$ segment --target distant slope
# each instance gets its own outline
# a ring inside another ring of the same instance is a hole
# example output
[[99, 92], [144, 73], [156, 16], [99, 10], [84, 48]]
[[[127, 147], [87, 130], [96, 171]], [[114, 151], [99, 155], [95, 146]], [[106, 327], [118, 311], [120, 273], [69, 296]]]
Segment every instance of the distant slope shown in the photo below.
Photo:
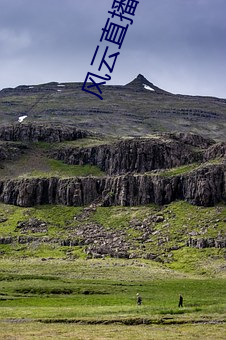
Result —
[[172, 94], [158, 87], [141, 75], [125, 86], [103, 86], [103, 100], [81, 90], [83, 83], [61, 83], [53, 82], [46, 84], [35, 85], [4, 89], [0, 93], [0, 125], [17, 122], [20, 117], [26, 115], [25, 122], [51, 122], [76, 126], [78, 128], [113, 136], [147, 136], [155, 132], [192, 132], [220, 140], [225, 140], [226, 132], [226, 99], [210, 97], [179, 95]]

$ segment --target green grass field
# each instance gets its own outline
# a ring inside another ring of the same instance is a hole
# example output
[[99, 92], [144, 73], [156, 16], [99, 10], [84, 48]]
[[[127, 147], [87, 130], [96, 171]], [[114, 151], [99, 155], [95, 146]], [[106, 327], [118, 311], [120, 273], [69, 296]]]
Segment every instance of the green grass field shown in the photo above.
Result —
[[[224, 249], [211, 248], [201, 249], [186, 247], [185, 243], [190, 231], [197, 232], [197, 238], [205, 228], [204, 237], [215, 237], [220, 233], [225, 233], [225, 225], [226, 209], [224, 204], [209, 208], [196, 207], [179, 200], [163, 207], [152, 205], [137, 207], [98, 207], [87, 215], [82, 216], [86, 210], [82, 207], [72, 207], [49, 205], [26, 208], [0, 204], [0, 237], [28, 237], [64, 239], [72, 237], [71, 233], [83, 223], [97, 223], [107, 230], [126, 230], [128, 239], [140, 249], [136, 238], [140, 232], [130, 226], [131, 221], [142, 221], [152, 215], [164, 215], [165, 221], [154, 224], [153, 242], [147, 245], [147, 251], [161, 254], [162, 263], [140, 258], [134, 259], [115, 259], [107, 256], [102, 259], [88, 259], [83, 246], [63, 246], [58, 243], [33, 242], [26, 244], [14, 242], [10, 244], [0, 244], [0, 339], [99, 339], [191, 339], [224, 339], [226, 330], [226, 300], [225, 253]], [[36, 232], [29, 230], [24, 234], [22, 230], [17, 228], [18, 222], [35, 218], [47, 224], [47, 230]], [[135, 300], [137, 291], [142, 295], [143, 304], [138, 307]], [[178, 297], [181, 293], [184, 298], [184, 308], [178, 308]], [[158, 245], [158, 238], [168, 238], [167, 244]], [[174, 250], [168, 248], [180, 244], [181, 248]]]
[[225, 326], [220, 324], [218, 325], [214, 324], [206, 325], [208, 324], [180, 325], [162, 326], [150, 325], [129, 326], [123, 325], [92, 325], [70, 324], [54, 324], [48, 325], [40, 323], [26, 322], [26, 328], [24, 323], [6, 323], [0, 322], [1, 330], [0, 339], [35, 340], [44, 339], [62, 339], [85, 340], [130, 340], [134, 339], [141, 340], [160, 340], [167, 339], [171, 340], [180, 339], [190, 340], [192, 339], [225, 340]]
[[65, 178], [77, 176], [85, 177], [88, 176], [103, 176], [104, 174], [97, 166], [86, 164], [88, 165], [70, 165], [66, 164], [62, 161], [51, 159], [49, 159], [46, 161], [48, 168], [46, 171], [40, 170], [33, 170], [30, 172], [22, 176], [23, 177], [36, 177], [40, 178], [47, 177], [52, 177], [56, 176], [58, 177]]
[[[1, 338], [6, 339], [13, 336], [17, 339], [53, 338], [62, 339], [67, 336], [72, 339], [143, 339], [165, 339], [164, 334], [169, 334], [169, 339], [174, 338], [178, 339], [184, 334], [189, 339], [198, 335], [202, 339], [214, 331], [215, 339], [222, 339], [225, 331], [226, 311], [226, 302], [225, 279], [213, 279], [172, 271], [159, 264], [142, 260], [118, 260], [114, 259], [96, 260], [80, 260], [71, 261], [59, 259], [49, 259], [44, 261], [40, 259], [28, 259], [2, 258], [0, 262], [1, 271], [0, 280], [0, 312]], [[184, 297], [184, 308], [178, 308], [178, 296], [180, 292]], [[143, 303], [140, 307], [136, 305], [136, 292], [142, 295]]]

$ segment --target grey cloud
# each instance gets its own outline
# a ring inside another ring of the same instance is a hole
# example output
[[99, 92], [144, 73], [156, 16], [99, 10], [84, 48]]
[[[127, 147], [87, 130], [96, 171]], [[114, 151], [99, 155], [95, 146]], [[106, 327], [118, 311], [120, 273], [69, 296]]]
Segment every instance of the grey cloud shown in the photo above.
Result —
[[[128, 82], [139, 73], [143, 73], [159, 86], [173, 92], [214, 95], [226, 97], [226, 70], [225, 66], [226, 50], [225, 38], [226, 34], [225, 14], [226, 2], [221, 0], [140, 0], [134, 22], [130, 27], [124, 42], [112, 76], [112, 84]], [[53, 81], [83, 81], [90, 67], [90, 62], [101, 35], [101, 28], [105, 25], [113, 0], [0, 0], [0, 68], [1, 72], [0, 87], [15, 86], [26, 83], [35, 83]]]

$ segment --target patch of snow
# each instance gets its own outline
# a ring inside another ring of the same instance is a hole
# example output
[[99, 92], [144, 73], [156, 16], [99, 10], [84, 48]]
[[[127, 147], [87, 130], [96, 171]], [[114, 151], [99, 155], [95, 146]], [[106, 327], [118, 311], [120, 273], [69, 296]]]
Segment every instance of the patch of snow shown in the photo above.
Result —
[[59, 84], [56, 86], [61, 87], [65, 87], [65, 85], [63, 84]]
[[29, 86], [29, 89], [33, 89], [35, 87], [33, 86]]
[[156, 91], [154, 89], [149, 86], [145, 84], [143, 84], [144, 88], [151, 91]]
[[21, 116], [18, 118], [18, 122], [21, 122], [19, 123], [23, 122], [24, 119], [27, 118], [27, 115], [23, 116]]
[[61, 92], [63, 90], [58, 89], [57, 92]]

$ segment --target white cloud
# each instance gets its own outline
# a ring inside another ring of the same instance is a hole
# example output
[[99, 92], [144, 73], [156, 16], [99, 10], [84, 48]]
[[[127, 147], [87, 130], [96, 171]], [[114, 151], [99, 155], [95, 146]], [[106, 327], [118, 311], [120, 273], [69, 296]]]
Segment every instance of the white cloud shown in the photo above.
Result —
[[[139, 3], [133, 26], [130, 25], [111, 80], [108, 84], [124, 84], [129, 82], [141, 73], [150, 81], [169, 92], [189, 94], [210, 95], [225, 97], [226, 89], [225, 81], [226, 75], [225, 59], [226, 55], [226, 44], [224, 43], [226, 34], [226, 23], [225, 18], [226, 0], [163, 0], [159, 1], [151, 0], [144, 0]], [[17, 86], [21, 84], [36, 84], [54, 81], [64, 82], [71, 81], [78, 81], [83, 82], [88, 71], [96, 73], [98, 65], [89, 66], [96, 47], [99, 43], [103, 28], [109, 15], [112, 0], [87, 0], [83, 1], [67, 0], [45, 0], [43, 5], [43, 1], [19, 0], [0, 0], [0, 88]], [[112, 53], [116, 52], [112, 43]]]

